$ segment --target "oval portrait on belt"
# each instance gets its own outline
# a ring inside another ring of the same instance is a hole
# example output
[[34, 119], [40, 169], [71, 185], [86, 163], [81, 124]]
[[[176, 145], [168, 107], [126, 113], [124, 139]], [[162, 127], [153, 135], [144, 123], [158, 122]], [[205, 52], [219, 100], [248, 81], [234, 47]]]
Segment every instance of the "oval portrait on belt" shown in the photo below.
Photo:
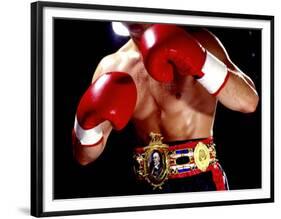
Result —
[[157, 181], [162, 179], [163, 175], [164, 171], [165, 173], [165, 159], [160, 151], [156, 150], [153, 150], [150, 155], [148, 161], [148, 175], [153, 178], [153, 179]]

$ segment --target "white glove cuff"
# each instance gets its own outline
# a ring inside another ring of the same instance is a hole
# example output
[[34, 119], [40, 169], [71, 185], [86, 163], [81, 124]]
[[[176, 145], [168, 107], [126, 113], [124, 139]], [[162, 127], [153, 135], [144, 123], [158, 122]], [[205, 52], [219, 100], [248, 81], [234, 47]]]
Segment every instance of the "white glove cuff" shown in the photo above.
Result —
[[89, 129], [86, 130], [81, 127], [78, 122], [76, 116], [75, 117], [74, 130], [77, 138], [80, 142], [82, 145], [89, 146], [96, 144], [102, 139], [103, 135], [102, 127], [102, 123], [97, 126], [93, 128]]
[[196, 80], [206, 88], [209, 93], [216, 96], [225, 83], [228, 77], [228, 70], [225, 64], [218, 59], [213, 55], [207, 51], [206, 52], [206, 59], [202, 69], [202, 74], [203, 72], [204, 76]]

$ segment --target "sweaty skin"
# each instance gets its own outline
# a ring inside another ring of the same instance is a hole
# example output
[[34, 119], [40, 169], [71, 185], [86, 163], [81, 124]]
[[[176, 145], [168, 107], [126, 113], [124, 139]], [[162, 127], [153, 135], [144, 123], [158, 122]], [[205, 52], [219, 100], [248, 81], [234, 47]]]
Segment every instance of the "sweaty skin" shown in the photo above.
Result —
[[[232, 63], [221, 43], [215, 36], [205, 29], [195, 30], [188, 32], [195, 37], [202, 46], [226, 64], [231, 73], [228, 81], [217, 97], [210, 95], [203, 86], [198, 83], [192, 76], [176, 76], [173, 82], [167, 84], [158, 82], [151, 77], [145, 69], [141, 56], [136, 45], [139, 35], [143, 30], [136, 25], [137, 31], [131, 30], [131, 39], [122, 47], [118, 51], [103, 58], [99, 64], [94, 74], [92, 81], [104, 73], [112, 71], [119, 71], [126, 72], [132, 76], [137, 88], [137, 103], [131, 121], [135, 127], [138, 136], [145, 145], [149, 142], [149, 132], [161, 133], [166, 141], [175, 141], [210, 137], [212, 133], [217, 101], [219, 101], [225, 106], [230, 109], [246, 113], [254, 112], [259, 99], [253, 83], [249, 77], [247, 76]], [[103, 124], [104, 140], [98, 146], [94, 147], [76, 148], [75, 153], [77, 159], [81, 164], [85, 165], [97, 159], [104, 149], [108, 137], [112, 129], [110, 122]]]

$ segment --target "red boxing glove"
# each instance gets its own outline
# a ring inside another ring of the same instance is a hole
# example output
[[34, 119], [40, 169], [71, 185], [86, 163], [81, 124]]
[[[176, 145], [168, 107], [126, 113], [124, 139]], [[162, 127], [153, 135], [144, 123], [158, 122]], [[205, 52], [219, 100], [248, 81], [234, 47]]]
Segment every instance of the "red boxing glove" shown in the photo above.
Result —
[[145, 67], [149, 73], [155, 80], [166, 83], [172, 81], [176, 72], [182, 75], [189, 75], [193, 76], [212, 94], [216, 95], [226, 82], [228, 73], [227, 68], [224, 63], [223, 63], [211, 54], [198, 43], [199, 42], [181, 28], [173, 25], [166, 25], [156, 24], [145, 31], [138, 46], [142, 54]]
[[114, 129], [120, 130], [125, 127], [134, 111], [137, 98], [137, 92], [135, 84], [132, 78], [129, 74], [121, 72], [111, 72], [102, 75], [89, 87], [81, 99], [77, 109], [73, 134], [79, 141], [81, 145], [88, 146], [94, 146], [101, 142], [103, 135], [101, 125], [106, 120], [110, 121]]

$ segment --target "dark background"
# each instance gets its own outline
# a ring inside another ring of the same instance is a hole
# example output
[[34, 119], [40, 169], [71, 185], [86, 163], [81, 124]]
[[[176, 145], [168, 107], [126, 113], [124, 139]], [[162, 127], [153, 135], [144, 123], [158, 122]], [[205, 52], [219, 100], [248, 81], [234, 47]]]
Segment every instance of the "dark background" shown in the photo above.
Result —
[[[68, 198], [89, 197], [136, 194], [134, 190], [134, 176], [131, 170], [131, 157], [132, 149], [135, 143], [133, 130], [130, 124], [122, 131], [117, 133], [113, 131], [110, 136], [105, 151], [97, 161], [87, 166], [80, 166], [73, 158], [71, 139], [71, 132], [73, 127], [76, 108], [80, 98], [91, 82], [94, 71], [101, 58], [115, 51], [125, 43], [129, 38], [115, 35], [111, 28], [111, 24], [106, 22], [83, 20], [55, 19], [54, 24], [54, 131], [54, 175], [54, 199]], [[218, 104], [214, 130], [214, 135], [217, 147], [217, 155], [228, 177], [230, 189], [248, 189], [261, 187], [261, 99], [255, 113], [247, 114], [232, 111]], [[233, 62], [254, 81], [257, 91], [261, 95], [261, 31], [253, 29], [213, 28], [207, 28], [221, 40]]]

